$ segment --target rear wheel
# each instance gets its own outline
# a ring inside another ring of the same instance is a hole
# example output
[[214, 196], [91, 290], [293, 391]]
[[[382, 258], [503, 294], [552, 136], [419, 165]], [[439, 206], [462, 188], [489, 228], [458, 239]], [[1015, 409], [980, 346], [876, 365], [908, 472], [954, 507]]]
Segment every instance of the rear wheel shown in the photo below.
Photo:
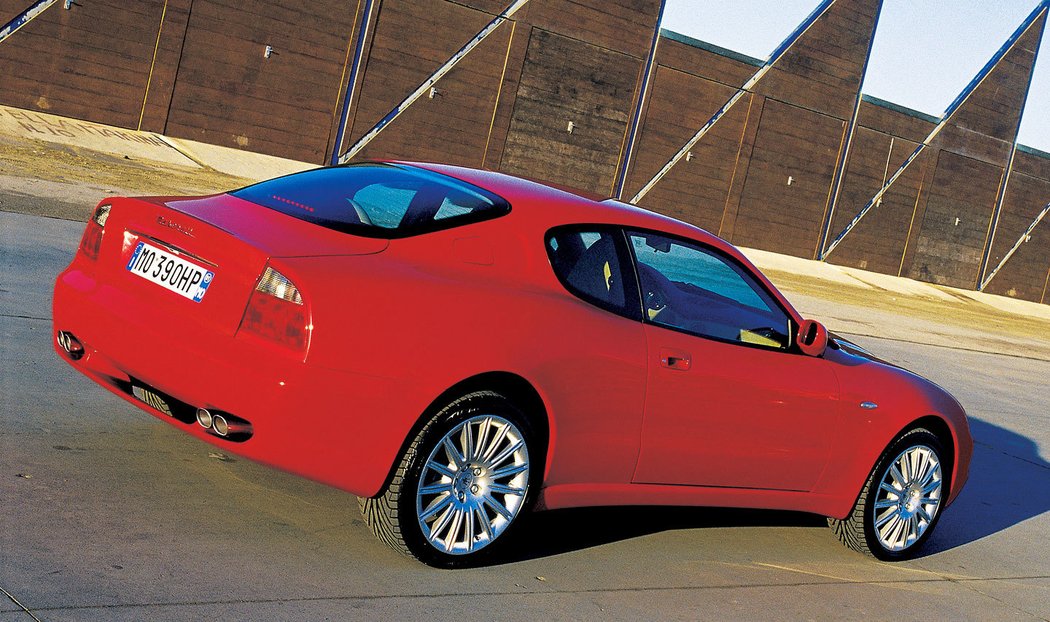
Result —
[[492, 554], [495, 544], [504, 541], [519, 517], [533, 501], [536, 487], [533, 480], [536, 476], [533, 459], [539, 452], [528, 417], [502, 396], [490, 391], [478, 391], [460, 398], [437, 413], [419, 432], [402, 458], [389, 485], [378, 497], [360, 500], [364, 518], [378, 538], [396, 550], [433, 566], [452, 567], [475, 564]]
[[904, 434], [887, 449], [872, 472], [850, 515], [841, 520], [828, 518], [829, 525], [844, 544], [853, 549], [886, 561], [895, 561], [911, 558], [929, 537], [939, 517], [947, 492], [946, 467], [944, 463], [944, 450], [938, 438], [926, 429], [917, 429]]

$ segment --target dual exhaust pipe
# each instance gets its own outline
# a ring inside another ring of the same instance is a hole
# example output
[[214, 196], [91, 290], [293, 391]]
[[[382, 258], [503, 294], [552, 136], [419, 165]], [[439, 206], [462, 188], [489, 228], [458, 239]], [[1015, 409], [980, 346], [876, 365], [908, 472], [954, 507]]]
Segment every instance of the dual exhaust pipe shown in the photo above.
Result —
[[253, 428], [250, 422], [241, 419], [227, 413], [213, 412], [203, 408], [198, 408], [196, 412], [196, 419], [198, 424], [209, 432], [224, 439], [235, 440], [245, 440], [253, 434]]
[[[196, 411], [196, 420], [198, 424], [209, 432], [222, 438], [234, 441], [243, 441], [251, 437], [253, 433], [253, 427], [251, 423], [227, 413], [217, 411], [213, 412], [199, 407]], [[74, 361], [80, 360], [86, 353], [84, 346], [70, 331], [57, 331], [56, 336], [56, 341], [59, 347]]]
[[58, 331], [56, 334], [56, 341], [60, 348], [74, 361], [80, 360], [85, 355], [85, 349], [83, 345], [71, 332], [65, 331]]

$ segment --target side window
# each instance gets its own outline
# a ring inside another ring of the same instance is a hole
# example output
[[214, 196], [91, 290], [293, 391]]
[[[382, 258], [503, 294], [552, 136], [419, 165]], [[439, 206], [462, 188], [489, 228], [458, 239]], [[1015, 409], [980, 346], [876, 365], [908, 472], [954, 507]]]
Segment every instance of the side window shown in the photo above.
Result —
[[617, 314], [636, 319], [638, 303], [632, 272], [622, 245], [622, 233], [616, 230], [600, 227], [564, 227], [549, 231], [546, 241], [547, 252], [556, 275], [569, 292], [590, 303]]
[[784, 350], [790, 346], [790, 318], [748, 272], [734, 262], [704, 247], [651, 233], [629, 233], [629, 239], [637, 261], [637, 268], [646, 319], [653, 323], [716, 339]]

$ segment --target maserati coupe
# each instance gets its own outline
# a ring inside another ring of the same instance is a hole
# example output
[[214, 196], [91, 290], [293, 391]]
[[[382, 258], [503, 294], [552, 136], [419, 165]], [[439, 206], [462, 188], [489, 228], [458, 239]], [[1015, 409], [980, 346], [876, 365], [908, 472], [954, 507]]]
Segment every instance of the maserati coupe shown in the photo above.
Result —
[[530, 510], [587, 506], [680, 505], [782, 509], [821, 514], [844, 545], [886, 561], [915, 556], [966, 481], [973, 446], [964, 410], [952, 396], [928, 380], [880, 360], [801, 315], [733, 245], [694, 226], [613, 200], [601, 201], [509, 175], [444, 165], [390, 161], [318, 168], [208, 197], [107, 198], [92, 211], [75, 258], [54, 284], [55, 352], [80, 372], [142, 410], [222, 449], [359, 495], [362, 514], [376, 536], [394, 549], [435, 567], [456, 567], [494, 558]]

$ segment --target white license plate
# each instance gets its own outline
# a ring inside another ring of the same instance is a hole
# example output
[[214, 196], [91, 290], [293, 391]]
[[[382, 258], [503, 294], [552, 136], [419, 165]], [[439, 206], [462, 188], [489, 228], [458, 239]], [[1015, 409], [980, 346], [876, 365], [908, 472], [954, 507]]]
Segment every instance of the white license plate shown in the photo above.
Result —
[[197, 303], [201, 302], [215, 276], [214, 272], [145, 242], [140, 241], [134, 251], [126, 267], [129, 272], [150, 281]]

